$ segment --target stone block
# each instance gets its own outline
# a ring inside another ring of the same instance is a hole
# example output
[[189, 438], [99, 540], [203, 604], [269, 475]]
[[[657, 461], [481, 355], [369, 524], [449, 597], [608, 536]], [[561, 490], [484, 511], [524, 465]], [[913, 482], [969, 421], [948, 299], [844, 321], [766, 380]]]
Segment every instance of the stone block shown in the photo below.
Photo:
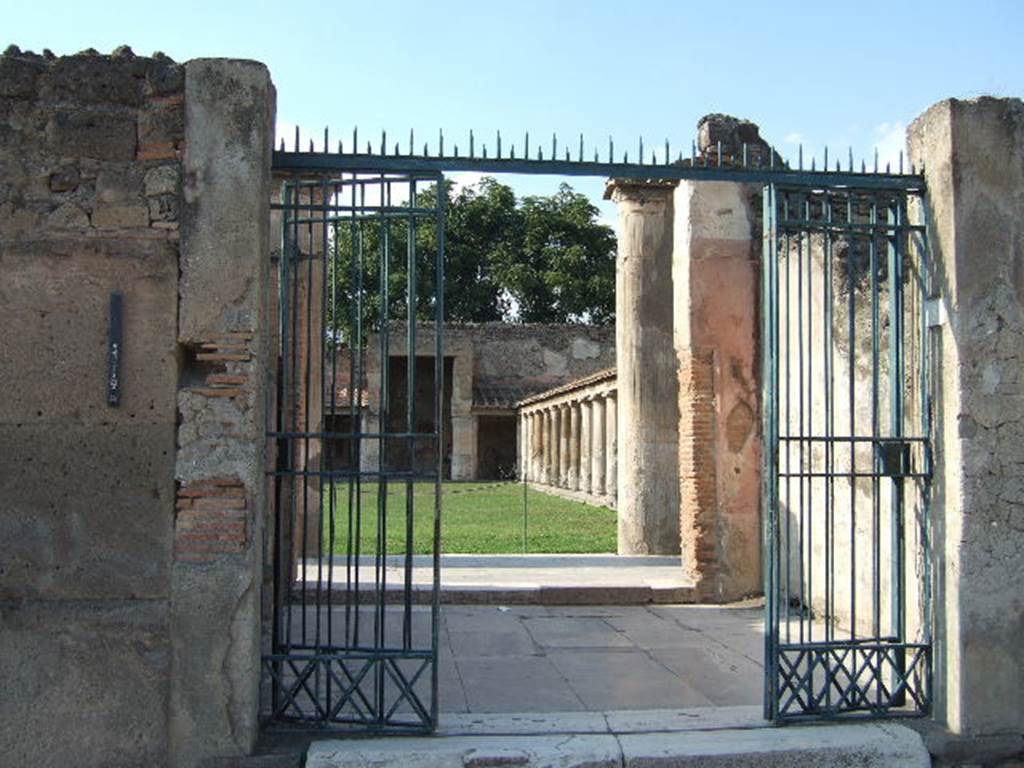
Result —
[[[176, 420], [176, 393], [178, 377], [176, 334], [177, 298], [177, 256], [174, 244], [152, 241], [66, 240], [19, 244], [0, 243], [0, 325], [5, 331], [0, 350], [0, 424], [44, 423], [54, 428], [77, 424], [174, 424]], [[120, 290], [124, 296], [124, 352], [122, 370], [122, 400], [119, 408], [107, 405], [107, 346], [109, 294]]]
[[149, 222], [149, 210], [146, 204], [139, 203], [137, 204], [121, 204], [97, 206], [92, 215], [92, 225], [98, 229], [123, 229], [148, 227]]
[[5, 765], [39, 768], [129, 768], [166, 765], [167, 743], [166, 729], [169, 663], [166, 602], [156, 601], [88, 604], [31, 602], [0, 605], [0, 672], [4, 693], [0, 698], [0, 754]]
[[125, 164], [107, 164], [100, 168], [96, 177], [96, 198], [99, 203], [121, 203], [139, 200], [142, 196], [143, 186], [143, 169], [136, 166]]
[[154, 104], [148, 106], [139, 112], [138, 133], [139, 143], [143, 145], [157, 143], [172, 143], [184, 140], [184, 110], [181, 104], [172, 103], [168, 104]]
[[170, 194], [156, 196], [149, 198], [147, 202], [148, 206], [148, 214], [151, 221], [156, 222], [166, 222], [177, 221], [179, 213], [179, 199], [177, 195]]
[[0, 600], [37, 599], [55, 600], [157, 598], [168, 595], [174, 509], [174, 425], [68, 425], [48, 424], [0, 425], [0, 497], [6, 501], [0, 506]]
[[133, 116], [97, 110], [86, 110], [60, 109], [54, 113], [47, 124], [46, 133], [50, 149], [59, 154], [70, 157], [87, 157], [103, 160], [126, 161], [134, 159], [136, 140], [136, 122]]
[[46, 229], [87, 229], [90, 223], [88, 215], [76, 204], [68, 202], [59, 206], [47, 216], [45, 223]]
[[147, 171], [143, 181], [145, 196], [153, 196], [171, 194], [177, 195], [179, 189], [180, 179], [180, 167], [176, 165], [164, 165], [152, 168]]

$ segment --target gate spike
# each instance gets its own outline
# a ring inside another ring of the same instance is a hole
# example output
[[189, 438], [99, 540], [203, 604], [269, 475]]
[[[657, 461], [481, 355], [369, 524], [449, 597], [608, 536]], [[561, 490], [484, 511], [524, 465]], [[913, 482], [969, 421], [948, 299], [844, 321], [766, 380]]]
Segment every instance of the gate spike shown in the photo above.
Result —
[[916, 170], [915, 165], [912, 161], [911, 163], [910, 170], [911, 175], [916, 175]]
[[409, 154], [411, 157], [414, 153], [414, 130], [410, 127], [409, 138]]
[[496, 133], [496, 148], [497, 152], [496, 155], [497, 159], [501, 159], [502, 155], [502, 149], [500, 129]]
[[458, 146], [456, 143], [453, 148], [453, 153], [454, 151], [453, 157], [457, 158], [459, 157], [459, 153]]
[[541, 147], [538, 147], [537, 152], [537, 160], [539, 161], [543, 161], [543, 151]]
[[597, 148], [595, 148], [594, 151], [594, 163], [598, 163], [599, 161], [599, 154]]
[[748, 146], [747, 142], [743, 142], [742, 147], [742, 166], [745, 170], [748, 165]]
[[510, 159], [514, 160], [515, 158], [515, 150], [514, 143], [513, 143], [510, 148]]
[[281, 137], [280, 142], [280, 151], [283, 152], [285, 151], [285, 141], [284, 137]]
[[470, 129], [469, 134], [469, 157], [473, 159], [475, 154], [474, 139], [474, 134], [472, 129]]
[[614, 147], [613, 138], [609, 135], [609, 155], [608, 160], [609, 164], [614, 163]]
[[309, 141], [309, 152], [311, 153], [315, 151], [314, 148], [314, 142], [312, 138], [310, 138]]
[[867, 172], [866, 169], [866, 164], [864, 160], [862, 158], [861, 165], [861, 174], [865, 174]]
[[886, 161], [885, 173], [888, 174], [890, 173], [890, 162]]
[[529, 134], [528, 130], [525, 134], [524, 143], [524, 148], [523, 155], [524, 159], [529, 160]]
[[353, 127], [352, 142], [352, 153], [354, 154], [358, 153], [358, 130], [356, 126]]
[[444, 144], [443, 129], [439, 128], [439, 144], [438, 157], [444, 157]]
[[829, 160], [828, 153], [828, 148], [826, 144], [824, 148], [824, 153], [823, 170], [828, 171]]
[[324, 154], [329, 152], [328, 146], [329, 148], [329, 127], [325, 126], [324, 131]]
[[692, 139], [691, 144], [691, 167], [696, 167], [696, 152], [697, 154], [696, 145], [696, 141]]
[[571, 162], [570, 150], [567, 146], [565, 149], [565, 158], [566, 162]]
[[557, 137], [554, 132], [552, 135], [552, 148], [551, 157], [552, 161], [557, 160]]
[[624, 164], [628, 164], [628, 151], [624, 151], [623, 162]]
[[381, 143], [380, 152], [381, 156], [386, 155], [386, 145], [387, 147], [386, 131], [382, 130], [381, 139]]
[[722, 143], [720, 139], [717, 143], [717, 167], [721, 169], [722, 161]]
[[810, 169], [813, 173], [816, 169], [816, 158], [812, 157], [811, 162], [811, 169]]
[[423, 146], [423, 157], [428, 157], [429, 153], [429, 149], [428, 144], [426, 141]]
[[339, 155], [343, 153], [343, 144], [341, 139], [339, 139], [337, 145], [337, 154], [340, 154]]
[[802, 143], [800, 143], [798, 149], [798, 170], [803, 171], [803, 154]]
[[769, 168], [774, 171], [776, 153], [773, 145], [769, 145]]
[[638, 142], [638, 150], [639, 164], [643, 166], [644, 160], [644, 150], [643, 139], [640, 135]]
[[903, 150], [900, 150], [899, 155], [899, 172], [902, 176], [903, 172], [904, 163], [903, 154]]
[[397, 141], [396, 140], [394, 147], [394, 155], [397, 156], [400, 154], [399, 142]]
[[677, 163], [682, 164], [683, 162], [683, 157], [681, 149], [678, 154]]
[[665, 143], [664, 164], [667, 165], [670, 163], [670, 150], [669, 141], [666, 137]]
[[841, 164], [839, 159], [837, 158], [836, 157], [835, 164], [835, 169], [837, 173], [840, 172], [841, 168]]
[[300, 129], [298, 125], [295, 125], [295, 132], [294, 151], [297, 152], [299, 151], [300, 143]]
[[874, 151], [874, 161], [873, 172], [878, 174], [878, 148], [879, 147], [875, 146]]
[[579, 142], [579, 162], [583, 162], [584, 156], [584, 138], [581, 132]]
[[848, 147], [848, 170], [851, 174], [854, 169], [854, 161], [853, 157], [852, 146]]
[[482, 158], [485, 159], [488, 157], [486, 144], [482, 145]]

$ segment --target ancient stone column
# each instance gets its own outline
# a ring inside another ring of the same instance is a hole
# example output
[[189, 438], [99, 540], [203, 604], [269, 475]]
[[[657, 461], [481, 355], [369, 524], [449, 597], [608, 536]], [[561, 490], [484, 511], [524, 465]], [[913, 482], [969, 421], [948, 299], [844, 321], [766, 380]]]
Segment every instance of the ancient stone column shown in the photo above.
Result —
[[475, 479], [477, 475], [478, 424], [476, 415], [472, 413], [472, 391], [473, 373], [471, 356], [456, 355], [453, 366], [453, 385], [451, 403], [452, 453], [451, 464], [451, 479], [456, 480], [468, 480]]
[[605, 443], [606, 439], [605, 432], [605, 400], [604, 396], [598, 396], [591, 403], [591, 457], [591, 479], [590, 491], [593, 496], [598, 497], [605, 496]]
[[613, 392], [608, 395], [605, 404], [605, 458], [606, 462], [605, 473], [605, 494], [612, 498], [618, 507], [618, 502], [617, 489], [618, 491], [617, 471], [618, 463], [617, 394]]
[[519, 429], [518, 433], [519, 439], [517, 449], [518, 457], [519, 479], [523, 480], [527, 478], [529, 474], [530, 452], [529, 441], [530, 443], [530, 431], [531, 423], [529, 417], [520, 410], [517, 415]]
[[543, 441], [543, 420], [539, 411], [532, 411], [528, 417], [531, 422], [530, 457], [529, 478], [531, 482], [541, 482], [543, 475], [542, 469]]
[[549, 484], [556, 487], [560, 485], [560, 476], [559, 472], [560, 462], [560, 453], [561, 415], [560, 410], [556, 407], [552, 407], [550, 412], [551, 416], [551, 435], [550, 439], [551, 457], [549, 472]]
[[580, 451], [579, 490], [584, 493], [591, 494], [591, 459], [592, 451], [591, 447], [592, 433], [591, 425], [592, 417], [591, 401], [587, 400], [579, 402], [580, 416]]
[[569, 436], [570, 430], [570, 409], [568, 405], [563, 404], [558, 407], [558, 411], [560, 415], [559, 422], [559, 441], [558, 486], [564, 488], [568, 487], [570, 448], [569, 450], [570, 442]]
[[619, 205], [619, 233], [616, 278], [616, 333], [619, 443], [623, 452], [618, 500], [618, 550], [620, 554], [670, 554], [679, 553], [678, 422], [678, 394], [673, 329], [672, 253], [673, 237], [673, 193], [676, 183], [654, 182], [644, 183], [611, 181], [606, 195]]
[[567, 406], [569, 416], [568, 451], [566, 482], [566, 487], [570, 490], [576, 490], [579, 484], [580, 464], [580, 403], [574, 402]]

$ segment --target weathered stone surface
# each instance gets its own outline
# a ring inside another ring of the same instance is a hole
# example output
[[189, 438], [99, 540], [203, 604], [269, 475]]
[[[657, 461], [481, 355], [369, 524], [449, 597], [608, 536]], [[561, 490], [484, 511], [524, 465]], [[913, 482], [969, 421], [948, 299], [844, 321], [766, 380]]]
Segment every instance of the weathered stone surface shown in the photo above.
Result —
[[[271, 141], [266, 136], [266, 126], [273, 108], [273, 91], [266, 68], [254, 62], [223, 60], [194, 60], [186, 65], [186, 151], [184, 176], [182, 229], [181, 312], [179, 331], [180, 341], [199, 341], [226, 330], [254, 328], [260, 301], [257, 282], [253, 280], [251, 259], [266, 257], [261, 244], [267, 241], [269, 226], [266, 202], [269, 198]], [[242, 195], [241, 190], [266, 190], [266, 194]], [[200, 205], [212, 213], [200, 216]], [[237, 222], [233, 231], [227, 222]]]
[[104, 160], [125, 161], [134, 159], [136, 124], [133, 116], [97, 110], [61, 109], [53, 114], [47, 125], [46, 131], [50, 148], [56, 153], [67, 156], [82, 156]]
[[31, 601], [0, 604], [0, 675], [5, 693], [0, 698], [0, 752], [6, 765], [45, 768], [130, 768], [166, 765], [168, 747], [166, 731], [169, 659], [166, 601], [77, 603]]
[[98, 229], [123, 229], [143, 227], [147, 226], [149, 222], [149, 210], [146, 204], [110, 204], [97, 206], [92, 215], [92, 225]]
[[[0, 244], [0, 324], [5, 330], [5, 341], [0, 347], [0, 423], [45, 423], [52, 426], [73, 422], [91, 424], [174, 424], [177, 368], [175, 340], [177, 260], [173, 245], [164, 242], [66, 241], [45, 244]], [[121, 406], [113, 409], [107, 404], [108, 334], [109, 295], [116, 290], [124, 293], [124, 345]]]
[[949, 322], [935, 330], [941, 373], [936, 379], [935, 433], [937, 464], [933, 510], [937, 523], [936, 558], [940, 564], [937, 645], [942, 650], [937, 677], [939, 720], [953, 732], [978, 739], [1024, 732], [1024, 671], [1020, 651], [1024, 627], [1024, 531], [1020, 479], [1024, 465], [1024, 385], [1019, 374], [1024, 355], [1024, 129], [1024, 103], [1018, 99], [982, 98], [970, 101], [948, 100], [934, 105], [913, 123], [908, 132], [911, 161], [927, 169], [929, 238], [938, 289]]
[[44, 69], [44, 63], [25, 57], [3, 55], [0, 59], [0, 97], [26, 98], [34, 95], [38, 76]]
[[5, 542], [0, 558], [0, 600], [29, 599], [67, 600], [84, 599], [154, 599], [166, 597], [169, 587], [170, 547], [174, 508], [174, 425], [65, 424], [40, 420], [35, 423], [0, 424], [0, 493], [6, 502], [0, 507], [0, 539]]
[[178, 164], [157, 166], [148, 170], [144, 178], [144, 190], [146, 196], [152, 196], [174, 194], [178, 194], [181, 174]]
[[672, 554], [680, 552], [678, 461], [678, 388], [673, 337], [674, 310], [672, 272], [673, 184], [639, 184], [614, 182], [608, 189], [619, 206], [620, 221], [616, 286], [616, 329], [619, 471], [618, 494], [618, 550], [620, 554]]
[[90, 222], [88, 214], [77, 205], [69, 202], [61, 205], [48, 215], [46, 221], [45, 226], [53, 229], [77, 229], [88, 228]]
[[55, 61], [44, 75], [40, 87], [40, 94], [44, 99], [56, 101], [72, 100], [83, 103], [137, 107], [143, 103], [147, 64], [147, 59], [81, 55], [60, 58]]

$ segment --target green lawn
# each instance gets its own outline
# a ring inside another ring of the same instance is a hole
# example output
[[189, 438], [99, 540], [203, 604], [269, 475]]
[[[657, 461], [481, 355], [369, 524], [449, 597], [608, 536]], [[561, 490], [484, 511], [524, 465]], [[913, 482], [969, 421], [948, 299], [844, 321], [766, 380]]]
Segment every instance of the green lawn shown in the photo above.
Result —
[[[442, 551], [449, 553], [515, 554], [524, 552], [524, 485], [512, 482], [447, 483], [442, 486]], [[526, 491], [526, 553], [608, 553], [616, 550], [616, 515], [613, 509], [590, 506], [530, 489]], [[419, 554], [430, 554], [433, 521], [434, 485], [427, 483], [413, 484], [413, 552]], [[387, 550], [389, 554], [405, 553], [407, 492], [403, 484], [389, 484], [387, 496]], [[366, 483], [360, 488], [359, 525], [362, 554], [373, 554], [377, 535], [379, 490], [375, 483]], [[334, 492], [335, 553], [344, 554], [348, 552], [349, 488], [340, 484]], [[324, 496], [325, 513], [329, 514], [330, 497]], [[329, 548], [329, 531], [325, 531], [325, 545]]]

